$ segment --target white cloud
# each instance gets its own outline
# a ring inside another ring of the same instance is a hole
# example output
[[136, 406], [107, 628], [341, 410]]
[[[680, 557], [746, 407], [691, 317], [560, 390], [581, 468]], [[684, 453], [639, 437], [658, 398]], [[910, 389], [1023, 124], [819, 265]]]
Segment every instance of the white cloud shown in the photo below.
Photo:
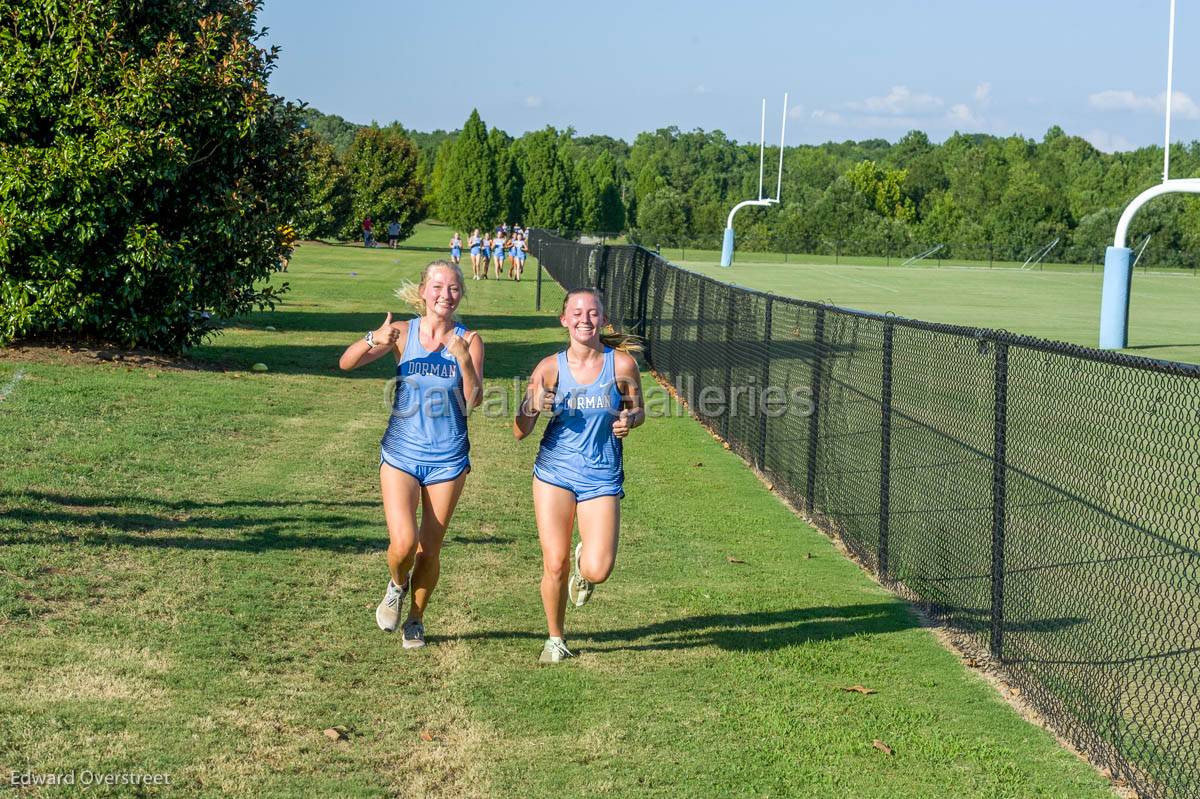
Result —
[[1123, 136], [1098, 129], [1094, 129], [1083, 137], [1099, 150], [1108, 153], [1120, 151], [1126, 151], [1134, 149], [1132, 143]]
[[980, 107], [985, 107], [991, 103], [991, 86], [990, 82], [981, 82], [976, 87], [974, 91], [974, 97], [975, 101]]
[[816, 121], [824, 124], [835, 125], [843, 125], [845, 121], [841, 114], [834, 111], [828, 111], [819, 109], [813, 111], [811, 117]]
[[854, 118], [852, 122], [867, 128], [888, 129], [899, 130], [919, 127], [923, 124], [920, 119], [910, 116], [889, 116], [868, 115]]
[[[1129, 111], [1161, 114], [1165, 112], [1166, 100], [1166, 93], [1162, 92], [1155, 96], [1141, 96], [1130, 90], [1107, 90], [1089, 95], [1088, 101], [1091, 107], [1104, 111]], [[1186, 119], [1200, 119], [1200, 107], [1186, 94], [1180, 91], [1174, 91], [1172, 97], [1172, 115]]]
[[693, 89], [693, 93], [699, 95], [703, 95], [709, 93], [709, 88], [704, 84], [697, 84]]
[[801, 119], [805, 110], [804, 106], [799, 104], [791, 107], [788, 113], [789, 118], [794, 119]]
[[983, 124], [983, 120], [970, 108], [964, 104], [956, 104], [947, 111], [946, 120], [949, 124], [956, 125], [974, 127], [978, 127]]
[[542, 97], [531, 95], [525, 98], [525, 105], [530, 108], [536, 108], [542, 106]]
[[863, 101], [851, 102], [846, 105], [851, 109], [875, 114], [890, 114], [895, 115], [929, 113], [938, 110], [945, 104], [941, 98], [929, 94], [913, 93], [907, 86], [899, 85], [892, 87], [887, 96], [867, 98]]

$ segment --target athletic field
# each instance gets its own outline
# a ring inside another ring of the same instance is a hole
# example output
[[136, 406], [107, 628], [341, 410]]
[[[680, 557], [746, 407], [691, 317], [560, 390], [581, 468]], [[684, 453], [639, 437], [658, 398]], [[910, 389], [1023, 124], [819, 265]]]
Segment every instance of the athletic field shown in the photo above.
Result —
[[[736, 257], [732, 268], [720, 268], [716, 253], [671, 249], [661, 253], [681, 266], [725, 281], [783, 295], [871, 311], [892, 313], [921, 320], [994, 328], [1093, 347], [1097, 346], [1102, 270], [1098, 264], [1093, 273], [1087, 265], [1047, 265], [1044, 270], [1020, 270], [1020, 264], [941, 265], [931, 261], [905, 267], [884, 265], [884, 259], [820, 259], [793, 255], [783, 264], [781, 256], [746, 253]], [[1133, 277], [1129, 329], [1130, 354], [1200, 364], [1200, 270], [1144, 270], [1139, 268]]]
[[[390, 291], [431, 259], [427, 252], [305, 245], [284, 278], [294, 287], [284, 307], [239, 321], [184, 363], [105, 360], [63, 350], [11, 348], [0, 355], [0, 776], [94, 772], [170, 774], [172, 796], [514, 796], [1094, 797], [1114, 795], [1103, 778], [1018, 714], [898, 602], [773, 497], [739, 460], [688, 417], [651, 419], [626, 441], [626, 498], [618, 568], [586, 608], [568, 614], [568, 641], [581, 657], [552, 668], [536, 664], [545, 632], [538, 592], [540, 557], [531, 511], [528, 479], [537, 444], [512, 440], [510, 417], [472, 416], [473, 470], [447, 538], [441, 583], [426, 618], [430, 646], [409, 653], [375, 626], [374, 608], [386, 583], [385, 532], [377, 482], [378, 442], [387, 419], [384, 360], [347, 375], [335, 368], [342, 348], [400, 306]], [[545, 313], [533, 312], [533, 282], [469, 282], [462, 316], [485, 336], [488, 389], [502, 394], [565, 340], [555, 316], [562, 293], [547, 282]], [[87, 796], [128, 796], [120, 786], [88, 788]], [[76, 796], [83, 788], [61, 786], [35, 795]]]

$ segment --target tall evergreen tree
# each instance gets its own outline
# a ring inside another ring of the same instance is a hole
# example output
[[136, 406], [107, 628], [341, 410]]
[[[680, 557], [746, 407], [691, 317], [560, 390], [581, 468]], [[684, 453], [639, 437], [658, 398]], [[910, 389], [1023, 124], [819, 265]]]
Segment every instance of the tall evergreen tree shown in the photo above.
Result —
[[600, 150], [594, 159], [581, 159], [576, 162], [575, 178], [578, 189], [582, 228], [591, 232], [618, 232], [624, 228], [625, 213], [616, 176], [616, 163], [608, 151]]
[[493, 128], [489, 134], [488, 142], [495, 160], [495, 169], [498, 197], [497, 218], [491, 222], [507, 221], [520, 222], [524, 217], [524, 209], [522, 203], [523, 179], [516, 158], [511, 138], [498, 128]]
[[473, 110], [452, 146], [438, 189], [438, 208], [442, 221], [453, 227], [465, 230], [491, 224], [498, 215], [499, 199], [496, 182], [496, 165], [491, 149], [488, 145], [487, 130], [477, 110]]
[[617, 163], [608, 151], [602, 151], [592, 164], [592, 182], [595, 188], [597, 202], [596, 207], [595, 230], [603, 232], [618, 232], [624, 229], [626, 217], [624, 204], [621, 197]]
[[573, 229], [579, 226], [579, 213], [574, 184], [570, 168], [560, 151], [557, 131], [550, 126], [542, 130], [528, 134], [521, 139], [521, 157], [519, 163], [524, 180], [522, 199], [525, 213], [525, 224], [535, 226], [563, 229]]
[[426, 205], [438, 219], [444, 219], [441, 203], [442, 188], [445, 177], [446, 166], [449, 162], [453, 145], [453, 139], [444, 139], [438, 147], [431, 173], [430, 181], [426, 194]]

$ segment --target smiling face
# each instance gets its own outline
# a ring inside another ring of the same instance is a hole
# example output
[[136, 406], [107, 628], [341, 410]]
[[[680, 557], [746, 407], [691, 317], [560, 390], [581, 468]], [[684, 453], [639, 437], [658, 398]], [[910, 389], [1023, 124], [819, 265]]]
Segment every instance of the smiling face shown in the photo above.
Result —
[[565, 302], [563, 311], [560, 317], [560, 322], [568, 331], [572, 340], [584, 344], [594, 345], [598, 340], [601, 331], [608, 322], [600, 301], [594, 292], [582, 291], [569, 295]]
[[462, 282], [457, 272], [450, 267], [434, 265], [428, 269], [422, 282], [420, 296], [424, 300], [427, 311], [432, 315], [445, 318], [452, 317], [462, 298], [463, 292]]

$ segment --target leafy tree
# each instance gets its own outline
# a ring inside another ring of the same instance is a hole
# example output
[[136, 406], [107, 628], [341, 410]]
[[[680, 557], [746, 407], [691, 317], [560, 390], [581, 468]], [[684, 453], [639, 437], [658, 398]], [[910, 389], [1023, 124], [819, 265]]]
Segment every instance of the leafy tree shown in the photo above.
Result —
[[63, 0], [0, 0], [0, 176], [0, 341], [31, 335], [87, 337], [178, 352], [205, 338], [207, 315], [230, 316], [273, 303], [287, 287], [268, 284], [284, 250], [281, 227], [291, 221], [304, 188], [300, 109], [266, 91], [277, 52], [260, 48], [255, 0], [209, 0], [204, 3], [67, 2]]
[[337, 115], [327, 115], [312, 107], [307, 107], [301, 112], [305, 128], [314, 133], [331, 146], [338, 158], [342, 158], [348, 150], [357, 132], [363, 126], [352, 123]]
[[527, 225], [559, 229], [576, 229], [579, 223], [579, 211], [570, 168], [560, 152], [558, 132], [552, 126], [529, 134], [520, 139], [518, 166], [524, 179], [522, 201]]
[[473, 110], [450, 149], [449, 158], [441, 174], [441, 180], [438, 190], [438, 213], [441, 220], [458, 229], [467, 230], [481, 226], [489, 226], [498, 220], [500, 205], [497, 187], [495, 158], [488, 144], [487, 130], [477, 111]]
[[359, 234], [361, 220], [368, 215], [381, 224], [397, 221], [400, 225], [400, 239], [408, 237], [417, 223], [425, 218], [426, 210], [423, 198], [423, 188], [419, 173], [419, 158], [416, 146], [404, 136], [372, 127], [360, 130], [347, 153], [345, 163], [352, 191], [352, 214], [343, 232], [343, 237], [352, 238]]
[[316, 238], [337, 236], [345, 230], [350, 223], [352, 196], [348, 173], [336, 157], [333, 147], [314, 133], [306, 132], [305, 137], [308, 148], [308, 156], [305, 167], [305, 192], [303, 201], [296, 215], [295, 230], [301, 238]]
[[671, 187], [665, 187], [646, 198], [639, 213], [639, 226], [638, 235], [644, 240], [659, 243], [673, 243], [686, 234], [686, 215], [683, 195]]
[[853, 187], [865, 196], [868, 202], [879, 215], [907, 222], [915, 220], [915, 208], [911, 199], [903, 195], [903, 189], [907, 176], [906, 170], [884, 169], [871, 160], [864, 160], [846, 172], [846, 178]]

